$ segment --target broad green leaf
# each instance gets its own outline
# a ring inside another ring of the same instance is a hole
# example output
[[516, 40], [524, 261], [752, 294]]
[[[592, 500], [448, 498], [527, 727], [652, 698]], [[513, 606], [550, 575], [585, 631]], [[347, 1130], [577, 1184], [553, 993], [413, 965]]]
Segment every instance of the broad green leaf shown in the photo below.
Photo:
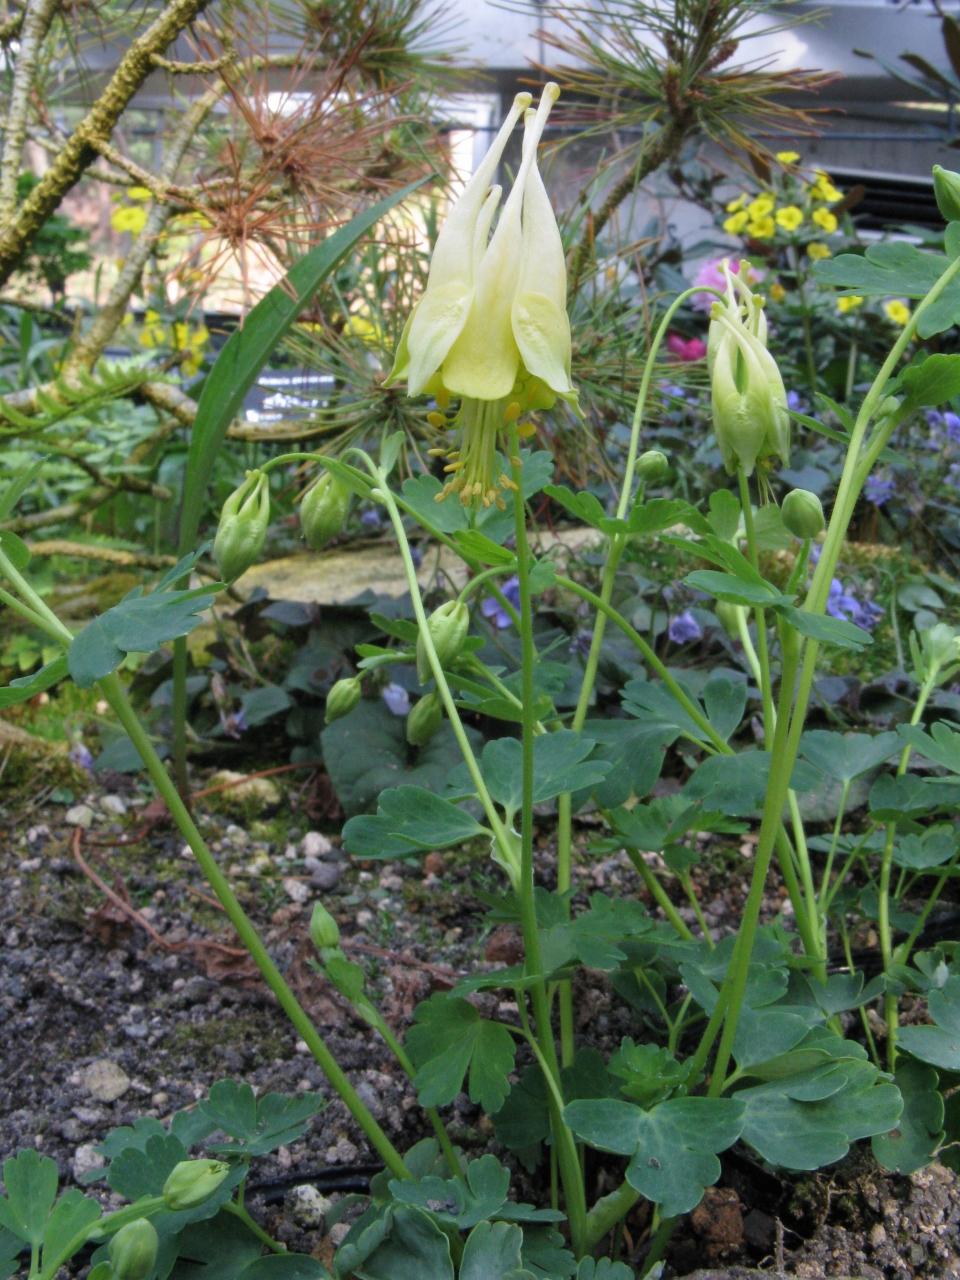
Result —
[[741, 1134], [744, 1109], [739, 1097], [734, 1099], [694, 1098], [670, 1099], [646, 1111], [634, 1105], [612, 1099], [574, 1102], [564, 1109], [564, 1120], [581, 1139], [602, 1150], [632, 1157], [625, 1178], [641, 1194], [658, 1205], [664, 1218], [692, 1211], [702, 1197], [705, 1186], [714, 1184], [722, 1171], [716, 1154], [732, 1145]]
[[[622, 694], [624, 709], [651, 727], [671, 728], [703, 741], [708, 741], [706, 733], [683, 707], [663, 682], [634, 679], [625, 684]], [[741, 722], [747, 699], [747, 685], [745, 681], [734, 681], [721, 674], [713, 674], [704, 686], [702, 704], [690, 687], [679, 679], [677, 683], [692, 705], [699, 710], [723, 739], [727, 740]]]
[[[66, 656], [70, 673], [79, 687], [88, 688], [117, 668], [128, 652], [153, 653], [163, 642], [186, 635], [201, 622], [200, 614], [214, 602], [217, 584], [210, 588], [200, 588], [190, 591], [171, 590], [171, 575], [177, 570], [172, 570], [149, 595], [144, 596], [142, 587], [136, 587], [117, 605], [92, 621], [72, 642]], [[186, 565], [189, 557], [180, 562]]]
[[[470, 528], [472, 511], [461, 504], [456, 494], [451, 494], [441, 502], [436, 501], [443, 487], [440, 481], [430, 475], [407, 479], [402, 486], [403, 498], [421, 523], [445, 533], [451, 534]], [[522, 465], [522, 489], [524, 498], [528, 499], [545, 486], [552, 476], [555, 464], [552, 454], [545, 450], [533, 451], [521, 449], [520, 454]], [[504, 513], [494, 506], [488, 509], [479, 508], [476, 515], [475, 528], [496, 544], [501, 544], [514, 532], [514, 517], [512, 508], [509, 504]]]
[[883, 991], [883, 982], [872, 982], [865, 987], [863, 973], [827, 975], [825, 983], [807, 974], [806, 981], [818, 1006], [828, 1019], [840, 1013], [858, 1008], [878, 997]]
[[563, 1280], [575, 1274], [577, 1265], [572, 1253], [564, 1247], [564, 1238], [550, 1226], [540, 1225], [524, 1227], [521, 1255], [524, 1270], [519, 1273], [518, 1280], [528, 1272], [532, 1273], [536, 1280]]
[[575, 493], [565, 486], [546, 484], [543, 491], [555, 501], [561, 504], [575, 520], [600, 529], [606, 517], [606, 511], [594, 494], [584, 490]]
[[514, 553], [500, 546], [477, 530], [467, 530], [455, 533], [455, 541], [465, 558], [476, 560], [485, 565], [505, 567], [514, 565], [517, 561]]
[[513, 1152], [530, 1174], [534, 1172], [540, 1161], [542, 1143], [549, 1137], [551, 1129], [547, 1087], [540, 1067], [535, 1064], [526, 1068], [517, 1084], [513, 1085], [503, 1105], [493, 1117], [494, 1129], [497, 1140]]
[[464, 1077], [469, 1069], [469, 1093], [472, 1100], [491, 1113], [499, 1111], [509, 1091], [507, 1075], [513, 1068], [516, 1049], [513, 1037], [506, 1027], [483, 1019], [477, 1009], [466, 1000], [447, 997], [439, 993], [417, 1007], [414, 1024], [406, 1036], [406, 1050], [417, 1068], [414, 1084], [422, 1106], [444, 1106], [452, 1102], [463, 1086]]
[[957, 853], [957, 835], [953, 826], [942, 826], [926, 830], [923, 835], [913, 834], [904, 835], [897, 840], [893, 855], [893, 862], [898, 866], [917, 871], [926, 871], [947, 863]]
[[902, 375], [902, 384], [905, 395], [900, 412], [905, 414], [918, 408], [946, 404], [960, 392], [960, 355], [948, 355], [940, 353], [931, 355], [918, 364], [913, 364], [904, 369]]
[[44, 666], [34, 674], [11, 680], [7, 686], [0, 688], [0, 710], [29, 699], [50, 688], [68, 675], [67, 656], [64, 654]]
[[572, 802], [575, 812], [593, 795], [599, 808], [609, 809], [622, 804], [632, 796], [643, 798], [652, 790], [662, 770], [666, 748], [676, 740], [679, 731], [670, 725], [649, 725], [632, 720], [587, 720], [583, 727], [584, 738], [593, 739], [595, 744], [589, 760], [609, 761], [610, 767], [604, 778], [589, 789], [585, 787], [574, 794]]
[[251, 1260], [238, 1274], [235, 1280], [329, 1280], [329, 1273], [323, 1265], [310, 1254], [298, 1253], [269, 1253], [264, 1256]]
[[[535, 737], [533, 745], [534, 766], [533, 803], [542, 803], [564, 792], [570, 792], [593, 786], [603, 781], [612, 766], [604, 759], [588, 759], [595, 746], [594, 740], [571, 730], [562, 729]], [[492, 798], [511, 814], [520, 808], [522, 801], [522, 747], [519, 740], [505, 736], [487, 743], [481, 757], [481, 768]]]
[[869, 632], [850, 622], [830, 616], [805, 611], [789, 604], [778, 604], [775, 611], [801, 633], [821, 643], [826, 643], [860, 652], [864, 647], [873, 643], [873, 639]]
[[[225, 1280], [237, 1280], [244, 1267], [258, 1259], [262, 1250], [262, 1241], [232, 1213], [222, 1210], [209, 1219], [186, 1226], [179, 1238], [179, 1254], [171, 1274], [171, 1280]], [[154, 1220], [158, 1230], [166, 1223], [166, 1214]]]
[[944, 721], [939, 721], [932, 725], [929, 735], [918, 726], [908, 725], [900, 725], [897, 730], [901, 738], [906, 740], [920, 755], [954, 773], [960, 774], [960, 732], [953, 731]]
[[[738, 1067], [745, 1070], [756, 1067], [772, 1058], [786, 1055], [803, 1041], [809, 1029], [806, 1019], [794, 1010], [771, 1007], [771, 1001], [776, 999], [786, 990], [786, 974], [762, 964], [751, 964], [749, 984], [738, 1022], [733, 1048]], [[698, 965], [688, 963], [680, 966], [681, 975], [694, 998], [708, 1014], [712, 1014], [718, 997], [717, 988]]]
[[686, 801], [677, 795], [657, 798], [631, 809], [619, 808], [611, 813], [610, 818], [615, 831], [623, 838], [628, 847], [647, 852], [661, 852], [667, 844], [680, 838], [694, 827], [695, 821], [701, 812], [700, 805]]
[[710, 527], [704, 517], [688, 503], [680, 500], [659, 498], [640, 504], [635, 504], [631, 510], [627, 521], [628, 533], [636, 535], [649, 535], [682, 523], [699, 533], [706, 533]]
[[726, 677], [714, 675], [707, 682], [703, 690], [703, 701], [708, 720], [726, 742], [741, 723], [746, 705], [748, 690], [746, 681], [733, 681]]
[[245, 721], [249, 728], [265, 723], [274, 716], [291, 708], [294, 704], [288, 693], [278, 685], [264, 685], [242, 693], [240, 698]]
[[421, 787], [406, 785], [380, 793], [377, 816], [362, 815], [350, 819], [343, 829], [344, 850], [355, 856], [366, 858], [393, 857], [444, 848], [490, 832], [464, 810]]
[[742, 1136], [764, 1159], [788, 1169], [813, 1170], [843, 1158], [854, 1140], [893, 1130], [902, 1111], [902, 1101], [896, 1085], [878, 1082], [879, 1071], [867, 1061], [843, 1060], [814, 1068], [785, 1080], [775, 1080], [739, 1092], [736, 1098], [746, 1106]]
[[75, 1237], [99, 1219], [102, 1207], [94, 1198], [85, 1196], [77, 1188], [70, 1188], [59, 1198], [50, 1216], [44, 1235], [42, 1265], [45, 1269], [70, 1243]]
[[33, 1246], [42, 1243], [58, 1188], [58, 1174], [56, 1162], [48, 1157], [41, 1158], [34, 1149], [25, 1149], [3, 1163], [3, 1175], [6, 1197], [0, 1197], [0, 1224]]
[[849, 782], [885, 762], [901, 749], [898, 735], [892, 731], [876, 735], [862, 734], [846, 734], [824, 730], [809, 730], [801, 736], [800, 753], [829, 776], [841, 782]]
[[960, 1071], [960, 977], [951, 977], [942, 988], [929, 991], [927, 997], [928, 1011], [936, 1026], [910, 1026], [901, 1028], [897, 1033], [898, 1043], [914, 1057], [927, 1064], [949, 1071]]
[[[148, 1140], [154, 1136], [167, 1137], [167, 1129], [154, 1117], [138, 1117], [135, 1121], [133, 1127], [123, 1126], [111, 1130], [100, 1144], [94, 1148], [110, 1162], [128, 1148], [144, 1151]], [[174, 1135], [180, 1137], [179, 1132]], [[206, 1132], [212, 1132], [212, 1128]]]
[[11, 482], [0, 497], [0, 521], [5, 520], [14, 510], [23, 494], [29, 487], [40, 472], [48, 458], [46, 456], [37, 460], [30, 466], [19, 472], [15, 473]]
[[[814, 264], [814, 275], [819, 282], [840, 287], [845, 293], [863, 296], [905, 296], [921, 300], [950, 264], [944, 255], [925, 252], [901, 241], [868, 246], [863, 257], [844, 253], [831, 260]], [[927, 309], [919, 321], [918, 332], [921, 338], [927, 338], [960, 322], [960, 284], [954, 279], [944, 290], [937, 302]]]
[[698, 570], [689, 574], [684, 580], [684, 584], [697, 590], [702, 590], [722, 601], [747, 606], [770, 606], [776, 604], [787, 605], [790, 601], [769, 583], [758, 584], [744, 580], [731, 574], [707, 570]]
[[709, 499], [710, 513], [706, 518], [714, 535], [723, 541], [727, 541], [735, 536], [739, 528], [741, 513], [741, 504], [733, 493], [726, 489], [718, 489], [711, 493]]
[[954, 800], [958, 791], [957, 787], [945, 787], [935, 782], [909, 774], [898, 776], [881, 774], [872, 785], [868, 802], [872, 821], [882, 821], [899, 820], [905, 816], [915, 817], [935, 809]]
[[612, 899], [604, 894], [593, 894], [590, 900], [590, 909], [578, 915], [568, 923], [555, 926], [551, 933], [561, 931], [571, 942], [579, 958], [587, 967], [606, 970], [617, 969], [627, 958], [627, 952], [617, 944], [628, 940], [641, 938], [656, 928], [656, 923], [641, 903], [623, 898]]
[[31, 559], [31, 554], [23, 541], [13, 532], [6, 530], [0, 530], [0, 552], [7, 558], [14, 569], [20, 571], [28, 565]]
[[25, 1242], [13, 1232], [4, 1227], [0, 1227], [0, 1280], [8, 1280], [20, 1267], [20, 1255]]
[[614, 1262], [605, 1256], [597, 1260], [591, 1257], [585, 1257], [580, 1263], [577, 1273], [576, 1280], [634, 1280], [634, 1272], [628, 1265], [622, 1262]]
[[944, 1101], [938, 1089], [938, 1074], [930, 1067], [900, 1057], [895, 1075], [895, 1082], [903, 1098], [904, 1106], [895, 1128], [888, 1133], [874, 1135], [871, 1143], [874, 1156], [882, 1167], [905, 1177], [930, 1163], [944, 1135]]
[[[393, 1205], [374, 1203], [350, 1227], [337, 1252], [334, 1261], [334, 1270], [338, 1280], [343, 1280], [357, 1272], [362, 1264], [389, 1236], [393, 1220]], [[376, 1181], [382, 1175], [377, 1175], [371, 1182], [371, 1192]]]
[[394, 1200], [433, 1213], [440, 1223], [467, 1230], [493, 1217], [507, 1199], [511, 1175], [493, 1155], [486, 1155], [469, 1163], [466, 1170], [467, 1186], [459, 1179], [429, 1176], [416, 1181], [390, 1181], [389, 1188]]
[[[705, 810], [716, 810], [731, 816], [743, 816], [762, 808], [767, 793], [771, 759], [770, 753], [763, 751], [744, 751], [734, 755], [718, 755], [710, 757], [701, 763], [684, 786], [682, 794], [687, 801], [702, 801]], [[804, 761], [796, 761], [791, 777], [791, 787], [800, 792], [815, 789], [822, 776]]]
[[[187, 1110], [183, 1110], [175, 1113], [170, 1124], [170, 1132], [181, 1141], [185, 1148], [189, 1148], [202, 1141], [212, 1133], [216, 1127], [197, 1106]], [[135, 1122], [138, 1126], [141, 1121]]]
[[390, 1210], [390, 1227], [388, 1236], [355, 1269], [360, 1280], [455, 1280], [448, 1238], [425, 1212], [401, 1204]]
[[264, 1155], [302, 1136], [309, 1126], [310, 1120], [326, 1105], [318, 1095], [302, 1094], [289, 1098], [271, 1092], [257, 1100], [249, 1084], [224, 1079], [211, 1087], [208, 1099], [200, 1102], [199, 1108], [207, 1119], [234, 1139], [237, 1143], [213, 1145], [209, 1149], [217, 1154], [235, 1154], [242, 1148], [244, 1155]]
[[180, 1140], [169, 1134], [154, 1134], [148, 1138], [142, 1149], [133, 1146], [125, 1148], [112, 1160], [107, 1175], [107, 1181], [111, 1188], [133, 1202], [144, 1196], [156, 1196], [162, 1193], [165, 1182], [175, 1166], [188, 1158], [188, 1154]]
[[759, 551], [775, 551], [789, 549], [795, 545], [794, 538], [784, 524], [780, 509], [774, 502], [769, 502], [757, 511], [754, 521], [755, 541]]
[[[393, 715], [380, 700], [363, 699], [349, 715], [325, 727], [321, 735], [323, 758], [338, 798], [348, 816], [375, 811], [377, 799], [382, 791], [407, 783], [438, 793], [443, 790], [453, 760], [462, 758], [451, 726], [446, 721], [429, 743], [412, 754], [406, 739], [404, 718]], [[474, 752], [479, 752], [482, 740], [477, 730], [468, 724], [465, 729]]]
[[523, 1240], [523, 1233], [520, 1228], [506, 1223], [481, 1222], [472, 1231], [465, 1244], [459, 1271], [459, 1280], [498, 1280], [521, 1267], [520, 1251]]
[[422, 180], [408, 185], [362, 213], [306, 253], [252, 310], [226, 342], [204, 384], [192, 430], [185, 472], [186, 479], [180, 522], [180, 554], [193, 549], [210, 479], [227, 430], [265, 364], [324, 280], [386, 213], [422, 185]]

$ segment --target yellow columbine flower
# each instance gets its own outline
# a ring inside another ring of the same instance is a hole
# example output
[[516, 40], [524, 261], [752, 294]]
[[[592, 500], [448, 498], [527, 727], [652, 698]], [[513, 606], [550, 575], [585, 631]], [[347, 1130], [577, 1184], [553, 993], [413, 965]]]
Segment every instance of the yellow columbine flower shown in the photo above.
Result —
[[117, 208], [111, 215], [111, 227], [118, 232], [131, 232], [135, 234], [140, 232], [146, 224], [147, 218], [147, 213], [142, 207], [132, 206]]
[[774, 236], [776, 227], [773, 216], [764, 216], [749, 223], [747, 230], [749, 236], [754, 239], [768, 239]]
[[799, 154], [794, 151], [783, 151], [776, 153], [776, 159], [781, 163], [787, 165], [792, 165], [797, 163], [801, 158]]
[[747, 210], [752, 220], [757, 221], [765, 217], [773, 211], [775, 204], [775, 200], [773, 196], [764, 192], [747, 205]]
[[814, 211], [811, 216], [813, 222], [820, 226], [827, 234], [832, 234], [837, 230], [838, 224], [837, 217], [831, 212], [824, 208], [819, 208]]
[[838, 311], [842, 314], [846, 314], [854, 310], [863, 304], [864, 298], [860, 296], [842, 296], [837, 299], [837, 305]]
[[786, 289], [779, 281], [775, 281], [771, 285], [769, 290], [770, 296], [775, 302], [782, 302], [786, 295]]
[[749, 221], [749, 215], [745, 210], [740, 210], [725, 220], [723, 224], [723, 228], [727, 233], [735, 235], [740, 234]]
[[811, 259], [815, 261], [820, 261], [830, 258], [832, 255], [830, 248], [823, 242], [812, 242], [807, 245], [806, 252]]
[[735, 213], [743, 209], [748, 197], [745, 193], [744, 193], [726, 205], [726, 212], [731, 213]]
[[890, 320], [896, 324], [904, 326], [908, 323], [911, 313], [909, 307], [901, 300], [891, 300], [884, 304], [883, 310]]
[[[455, 426], [461, 430], [461, 443], [446, 470], [453, 475], [440, 497], [455, 491], [466, 506], [478, 498], [487, 506], [502, 503], [499, 489], [516, 487], [506, 475], [493, 479], [497, 439], [525, 410], [551, 406], [559, 394], [576, 409], [576, 392], [571, 382], [571, 338], [566, 306], [566, 269], [560, 232], [537, 166], [537, 147], [559, 90], [555, 83], [546, 84], [537, 111], [528, 110], [532, 95], [519, 93], [496, 139], [439, 231], [425, 291], [404, 328], [388, 383], [405, 377], [409, 396], [432, 392], [445, 407], [453, 394], [462, 398]], [[489, 185], [514, 126], [522, 114], [525, 122], [520, 169], [492, 236], [490, 232], [502, 189]]]
[[775, 217], [777, 225], [784, 230], [790, 232], [794, 231], [802, 224], [804, 216], [802, 211], [797, 206], [787, 206], [777, 210]]

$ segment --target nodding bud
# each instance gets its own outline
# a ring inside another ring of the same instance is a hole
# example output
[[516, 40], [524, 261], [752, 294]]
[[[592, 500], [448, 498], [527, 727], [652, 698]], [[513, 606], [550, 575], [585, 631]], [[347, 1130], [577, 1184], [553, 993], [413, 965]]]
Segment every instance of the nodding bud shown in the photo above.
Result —
[[169, 1210], [182, 1210], [194, 1208], [205, 1202], [217, 1189], [229, 1172], [229, 1164], [213, 1159], [196, 1159], [179, 1162], [170, 1173], [163, 1187], [163, 1196]]
[[740, 607], [730, 602], [722, 601], [717, 601], [715, 605], [715, 614], [729, 637], [734, 640], [740, 638]]
[[360, 677], [357, 676], [338, 680], [332, 687], [327, 695], [325, 713], [325, 723], [329, 724], [349, 714], [359, 702], [362, 693]]
[[433, 737], [441, 726], [443, 718], [443, 705], [438, 693], [432, 692], [419, 700], [409, 713], [407, 718], [406, 731], [407, 740], [412, 745], [420, 747], [426, 745]]
[[960, 174], [946, 170], [938, 165], [933, 165], [934, 190], [937, 204], [944, 219], [949, 222], [960, 221]]
[[156, 1263], [159, 1241], [156, 1229], [148, 1219], [140, 1218], [119, 1229], [109, 1242], [108, 1251], [114, 1280], [147, 1280]]
[[785, 527], [796, 537], [805, 540], [814, 538], [825, 529], [825, 518], [820, 500], [813, 492], [795, 488], [784, 499], [781, 508], [781, 514]]
[[269, 480], [259, 469], [247, 472], [247, 478], [227, 499], [223, 506], [214, 543], [214, 556], [223, 580], [229, 583], [235, 581], [254, 563], [262, 549], [269, 523], [270, 511]]
[[343, 529], [348, 515], [352, 495], [350, 490], [328, 472], [324, 472], [315, 483], [305, 493], [300, 506], [301, 527], [308, 546], [312, 551], [319, 551], [337, 534]]
[[669, 471], [669, 463], [667, 457], [660, 450], [650, 450], [643, 453], [637, 460], [636, 469], [638, 477], [646, 483], [655, 483], [665, 478]]
[[314, 906], [309, 928], [311, 940], [319, 952], [339, 947], [340, 931], [337, 922], [321, 903], [317, 902]]
[[[439, 607], [427, 620], [427, 625], [441, 668], [448, 668], [459, 654], [468, 631], [470, 618], [467, 604], [456, 601], [449, 601]], [[418, 678], [423, 685], [431, 678], [433, 674], [421, 631], [416, 648]]]

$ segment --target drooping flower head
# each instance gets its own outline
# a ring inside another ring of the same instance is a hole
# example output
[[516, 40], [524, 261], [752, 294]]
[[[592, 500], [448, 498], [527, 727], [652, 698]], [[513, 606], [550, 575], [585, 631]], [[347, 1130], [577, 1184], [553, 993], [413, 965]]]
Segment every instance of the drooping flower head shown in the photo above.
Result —
[[715, 300], [712, 306], [707, 355], [712, 385], [712, 405], [714, 429], [726, 470], [732, 475], [740, 466], [747, 476], [752, 473], [758, 459], [776, 453], [786, 465], [789, 461], [790, 421], [787, 409], [787, 396], [777, 364], [767, 349], [767, 327], [762, 298], [752, 292], [741, 273], [735, 275], [723, 264], [727, 287], [725, 301]]
[[[426, 290], [406, 323], [389, 381], [406, 378], [409, 396], [432, 393], [443, 410], [454, 396], [462, 400], [454, 426], [461, 430], [461, 445], [447, 469], [453, 476], [443, 492], [458, 491], [464, 504], [502, 502], [499, 489], [514, 487], [505, 475], [494, 481], [497, 436], [527, 410], [551, 407], [559, 395], [576, 407], [576, 393], [570, 378], [571, 342], [566, 306], [566, 269], [559, 230], [537, 166], [537, 148], [559, 88], [548, 82], [536, 111], [530, 110], [531, 94], [519, 93], [494, 142], [442, 226], [432, 257]], [[522, 157], [516, 181], [490, 234], [503, 189], [489, 185], [508, 139], [521, 115], [525, 118]]]

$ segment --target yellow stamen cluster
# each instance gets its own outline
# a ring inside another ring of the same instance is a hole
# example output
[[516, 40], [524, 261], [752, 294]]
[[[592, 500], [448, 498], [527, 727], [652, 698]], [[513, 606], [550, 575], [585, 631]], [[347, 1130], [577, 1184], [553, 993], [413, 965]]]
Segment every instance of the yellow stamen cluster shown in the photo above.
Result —
[[[513, 399], [505, 405], [503, 401], [485, 401], [465, 398], [453, 426], [460, 428], [460, 447], [452, 450], [430, 449], [431, 456], [444, 456], [448, 459], [444, 471], [452, 476], [435, 499], [439, 503], [452, 493], [457, 493], [463, 506], [468, 506], [477, 500], [486, 508], [496, 505], [501, 511], [507, 508], [501, 491], [513, 491], [519, 488], [510, 477], [500, 472], [495, 481], [497, 439], [508, 425], [516, 422], [522, 408]], [[510, 459], [516, 466], [520, 459]]]

